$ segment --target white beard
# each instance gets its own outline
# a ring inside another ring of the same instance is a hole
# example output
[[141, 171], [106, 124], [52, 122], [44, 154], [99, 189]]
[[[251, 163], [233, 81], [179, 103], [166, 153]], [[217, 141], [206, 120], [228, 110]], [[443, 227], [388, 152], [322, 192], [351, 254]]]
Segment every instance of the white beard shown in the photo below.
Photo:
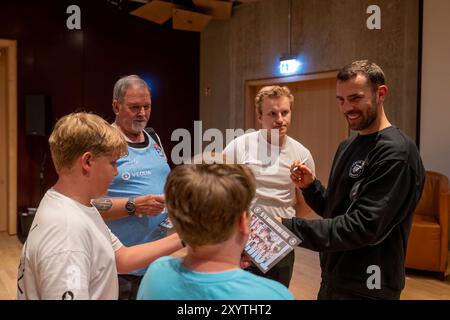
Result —
[[147, 122], [135, 121], [133, 121], [132, 124], [132, 129], [136, 132], [140, 132], [144, 131], [145, 128], [147, 124]]

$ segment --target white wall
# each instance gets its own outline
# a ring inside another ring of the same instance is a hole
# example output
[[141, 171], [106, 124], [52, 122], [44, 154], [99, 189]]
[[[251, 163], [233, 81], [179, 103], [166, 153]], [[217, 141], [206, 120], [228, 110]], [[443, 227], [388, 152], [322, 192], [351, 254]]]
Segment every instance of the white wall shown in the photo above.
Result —
[[450, 1], [446, 0], [424, 0], [423, 37], [422, 80], [420, 141], [421, 152], [424, 163], [425, 169], [441, 172], [450, 178], [450, 34]]

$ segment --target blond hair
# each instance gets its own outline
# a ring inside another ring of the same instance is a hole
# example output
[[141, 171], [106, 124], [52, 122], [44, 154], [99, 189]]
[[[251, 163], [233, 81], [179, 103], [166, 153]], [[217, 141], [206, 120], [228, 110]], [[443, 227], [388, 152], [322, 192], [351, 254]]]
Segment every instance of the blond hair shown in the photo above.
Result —
[[70, 169], [78, 157], [84, 153], [89, 151], [96, 155], [115, 155], [119, 157], [127, 154], [127, 144], [120, 132], [102, 118], [96, 115], [84, 112], [72, 113], [63, 117], [57, 122], [49, 139], [50, 150], [55, 168], [58, 173], [65, 169]]
[[272, 98], [276, 98], [287, 97], [289, 100], [290, 105], [290, 109], [292, 110], [294, 105], [294, 98], [288, 87], [284, 86], [279, 86], [273, 85], [275, 86], [266, 86], [260, 89], [258, 93], [255, 98], [255, 106], [257, 110], [257, 111], [260, 115], [262, 112], [262, 106], [265, 98], [267, 97]]
[[165, 187], [166, 204], [169, 216], [181, 238], [192, 247], [196, 247], [209, 244], [217, 244], [225, 241], [230, 238], [243, 212], [248, 210], [249, 205], [255, 194], [255, 182], [254, 177], [250, 169], [243, 165], [213, 164], [204, 164], [190, 165], [186, 164], [175, 168], [169, 175]]

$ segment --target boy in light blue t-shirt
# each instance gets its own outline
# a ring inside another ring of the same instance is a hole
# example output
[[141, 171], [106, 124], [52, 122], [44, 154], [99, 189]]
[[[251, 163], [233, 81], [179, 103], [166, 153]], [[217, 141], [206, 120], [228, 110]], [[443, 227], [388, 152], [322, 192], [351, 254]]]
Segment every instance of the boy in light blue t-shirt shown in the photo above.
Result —
[[241, 255], [250, 232], [248, 208], [255, 193], [255, 183], [252, 171], [243, 165], [209, 164], [183, 165], [176, 168], [170, 173], [165, 188], [166, 203], [169, 216], [177, 232], [187, 245], [187, 255], [183, 258], [164, 257], [157, 260], [150, 265], [141, 283], [138, 294], [138, 299], [175, 299], [182, 300], [191, 299], [200, 300], [209, 299], [232, 300], [256, 299], [273, 300], [285, 299], [294, 300], [293, 296], [286, 287], [277, 282], [254, 275], [240, 268]]

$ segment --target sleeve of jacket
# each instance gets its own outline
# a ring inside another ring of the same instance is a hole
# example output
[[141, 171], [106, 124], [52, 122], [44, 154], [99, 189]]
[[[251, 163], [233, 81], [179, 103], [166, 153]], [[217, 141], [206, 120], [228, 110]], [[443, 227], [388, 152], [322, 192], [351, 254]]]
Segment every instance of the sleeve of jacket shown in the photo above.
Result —
[[[313, 209], [316, 214], [323, 217], [323, 213], [325, 209], [325, 205], [327, 198], [327, 191], [325, 187], [321, 183], [317, 178], [309, 187], [301, 190], [305, 201], [311, 209]], [[332, 168], [329, 179], [329, 183], [334, 174], [337, 159], [342, 152], [342, 151], [349, 142], [344, 140], [339, 146], [336, 152], [336, 154], [333, 160]]]
[[316, 213], [322, 217], [325, 208], [326, 194], [326, 190], [323, 186], [320, 181], [316, 179], [308, 188], [302, 189], [302, 193], [305, 201], [312, 210]]
[[362, 184], [358, 198], [347, 211], [330, 219], [305, 220], [301, 218], [283, 219], [283, 224], [295, 233], [302, 241], [301, 246], [316, 251], [338, 251], [355, 249], [369, 245], [375, 245], [383, 240], [397, 224], [401, 222], [411, 209], [411, 205], [416, 202], [413, 197], [415, 184], [413, 174], [408, 164], [403, 161], [392, 160], [382, 162], [376, 165]]

